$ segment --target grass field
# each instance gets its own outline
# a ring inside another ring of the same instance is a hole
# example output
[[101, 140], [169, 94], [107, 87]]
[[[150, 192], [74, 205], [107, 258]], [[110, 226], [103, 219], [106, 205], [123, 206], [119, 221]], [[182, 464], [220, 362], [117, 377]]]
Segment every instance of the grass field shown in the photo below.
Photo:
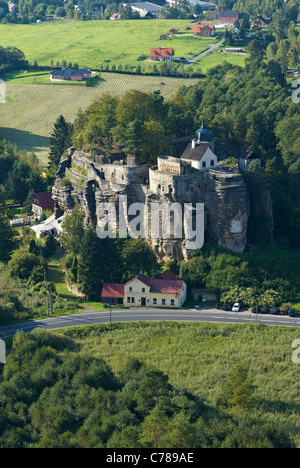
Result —
[[[208, 38], [194, 37], [190, 31], [185, 31], [186, 27], [191, 27], [191, 22], [187, 20], [114, 21], [97, 21], [75, 22], [65, 20], [60, 22], [24, 25], [0, 24], [1, 47], [13, 46], [22, 50], [30, 63], [37, 61], [39, 65], [50, 66], [52, 60], [55, 66], [57, 61], [61, 63], [64, 59], [68, 63], [77, 63], [81, 67], [98, 68], [102, 63], [138, 65], [141, 54], [149, 56], [151, 47], [174, 47], [175, 56], [192, 58], [208, 48], [210, 44], [216, 42], [218, 38]], [[175, 37], [171, 36], [166, 40], [160, 40], [160, 36], [168, 32], [170, 28], [178, 28], [179, 32]]]
[[209, 53], [203, 57], [198, 61], [186, 68], [188, 69], [192, 67], [194, 71], [198, 71], [204, 74], [206, 74], [209, 69], [217, 66], [222, 64], [226, 62], [239, 66], [244, 67], [245, 63], [245, 60], [248, 55], [246, 54], [230, 53], [232, 54], [220, 52], [216, 52]]
[[292, 341], [299, 338], [299, 331], [295, 329], [250, 325], [195, 323], [173, 323], [169, 322], [151, 323], [112, 324], [111, 328], [107, 325], [88, 327], [78, 327], [58, 332], [65, 334], [79, 343], [82, 352], [104, 358], [111, 366], [114, 371], [118, 373], [129, 358], [134, 356], [151, 366], [168, 374], [171, 383], [187, 389], [196, 394], [208, 404], [214, 405], [223, 383], [235, 366], [242, 363], [249, 366], [251, 379], [257, 388], [255, 394], [259, 400], [257, 411], [275, 424], [285, 423], [291, 426], [296, 446], [300, 446], [299, 426], [300, 422], [299, 411], [299, 365], [292, 362]]
[[91, 101], [106, 91], [116, 95], [121, 95], [131, 89], [150, 92], [160, 90], [163, 96], [167, 98], [174, 94], [184, 84], [195, 84], [198, 79], [171, 78], [156, 76], [144, 76], [103, 73], [101, 82], [96, 87], [60, 86], [54, 86], [43, 84], [7, 84], [7, 102], [0, 105], [0, 139], [4, 138], [15, 144], [22, 150], [35, 152], [42, 164], [47, 165], [49, 140], [55, 120], [62, 114], [68, 121], [73, 122], [79, 108], [85, 110]]

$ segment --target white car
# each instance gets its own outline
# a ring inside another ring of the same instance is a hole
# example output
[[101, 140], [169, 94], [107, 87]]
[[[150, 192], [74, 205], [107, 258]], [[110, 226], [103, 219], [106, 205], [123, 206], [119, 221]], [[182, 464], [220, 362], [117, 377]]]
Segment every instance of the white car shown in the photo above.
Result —
[[232, 308], [232, 311], [237, 312], [239, 312], [241, 307], [240, 308], [240, 304], [239, 303], [235, 303]]

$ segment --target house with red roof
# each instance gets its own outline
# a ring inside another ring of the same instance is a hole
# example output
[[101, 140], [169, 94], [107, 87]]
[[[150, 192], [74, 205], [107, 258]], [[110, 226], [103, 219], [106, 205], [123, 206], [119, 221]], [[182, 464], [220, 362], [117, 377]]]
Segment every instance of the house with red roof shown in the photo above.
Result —
[[102, 288], [101, 299], [102, 303], [116, 304], [120, 304], [122, 299], [125, 306], [134, 307], [165, 307], [178, 308], [182, 306], [186, 300], [187, 296], [187, 287], [186, 283], [175, 275], [171, 271], [167, 271], [156, 278], [149, 278], [142, 274], [135, 276], [123, 285], [105, 283]]
[[212, 25], [197, 24], [193, 26], [192, 32], [194, 36], [208, 37], [212, 37], [216, 34], [215, 33], [216, 30], [214, 25]]
[[32, 213], [33, 211], [35, 217], [38, 218], [41, 216], [44, 211], [49, 211], [53, 212], [54, 210], [54, 201], [52, 198], [52, 192], [43, 192], [39, 193], [35, 193], [32, 203]]
[[220, 14], [220, 18], [221, 22], [235, 23], [239, 18], [239, 12], [237, 11], [221, 11]]
[[172, 48], [158, 47], [153, 47], [155, 48], [151, 48], [150, 55], [150, 59], [153, 61], [173, 61], [174, 59], [174, 49]]

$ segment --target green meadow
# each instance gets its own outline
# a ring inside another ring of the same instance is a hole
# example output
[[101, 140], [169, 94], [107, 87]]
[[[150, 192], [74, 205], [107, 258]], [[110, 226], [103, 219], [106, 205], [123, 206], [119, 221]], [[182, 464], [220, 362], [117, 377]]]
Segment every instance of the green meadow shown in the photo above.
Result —
[[[53, 65], [64, 60], [68, 63], [76, 63], [81, 67], [98, 68], [102, 63], [137, 65], [140, 61], [141, 55], [149, 56], [151, 47], [172, 47], [177, 57], [184, 56], [191, 59], [208, 48], [210, 44], [216, 42], [217, 38], [206, 38], [194, 37], [191, 31], [186, 31], [187, 26], [191, 28], [191, 22], [187, 20], [155, 20], [133, 21], [97, 21], [75, 22], [65, 20], [61, 22], [23, 25], [7, 24], [0, 24], [0, 42], [2, 47], [13, 46], [19, 48], [25, 53], [27, 60], [31, 63], [37, 61], [39, 65], [50, 66], [52, 60]], [[160, 40], [161, 35], [167, 33], [172, 28], [177, 28], [179, 31], [177, 35], [171, 36], [166, 40]]]
[[48, 75], [43, 75], [44, 71], [35, 79], [47, 81], [43, 83], [30, 83], [31, 77], [16, 78], [15, 74], [10, 74], [11, 81], [7, 83], [7, 98], [6, 103], [0, 106], [0, 139], [5, 139], [17, 145], [19, 149], [28, 152], [35, 152], [43, 165], [47, 166], [48, 162], [49, 140], [55, 120], [62, 114], [68, 121], [73, 122], [79, 109], [85, 110], [92, 101], [106, 92], [116, 95], [121, 95], [132, 89], [150, 92], [159, 90], [166, 99], [170, 97], [183, 85], [194, 85], [199, 79], [162, 77], [156, 76], [144, 76], [107, 73], [102, 73], [100, 82], [94, 87], [79, 86], [75, 84], [69, 85], [53, 85], [49, 79]]

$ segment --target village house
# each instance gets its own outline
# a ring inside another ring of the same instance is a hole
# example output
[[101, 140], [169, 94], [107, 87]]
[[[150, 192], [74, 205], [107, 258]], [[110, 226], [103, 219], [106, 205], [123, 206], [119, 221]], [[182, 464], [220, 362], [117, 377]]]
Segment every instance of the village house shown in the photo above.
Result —
[[56, 69], [50, 72], [50, 80], [53, 81], [78, 81], [87, 80], [92, 78], [92, 74], [91, 70], [87, 69], [76, 69], [69, 67], [68, 67], [60, 69]]
[[142, 273], [132, 278], [124, 285], [104, 283], [101, 295], [101, 302], [111, 304], [122, 304], [131, 307], [157, 307], [164, 306], [177, 308], [182, 306], [186, 300], [187, 296], [187, 287], [185, 282], [181, 280], [171, 271], [167, 271], [162, 275], [156, 278], [149, 278], [142, 274]]
[[198, 25], [194, 25], [193, 28], [192, 32], [194, 36], [209, 37], [213, 37], [215, 34], [215, 26], [213, 25], [202, 25], [196, 24]]
[[231, 23], [235, 23], [239, 18], [239, 12], [237, 11], [221, 11], [220, 14], [220, 21], [222, 22]]
[[252, 28], [266, 28], [273, 22], [272, 18], [264, 18], [262, 15], [258, 15], [258, 16], [252, 19], [251, 24]]
[[43, 192], [39, 193], [35, 193], [32, 203], [32, 213], [33, 211], [35, 217], [38, 218], [41, 216], [44, 211], [49, 211], [53, 212], [54, 210], [54, 201], [52, 198], [52, 192]]
[[150, 55], [150, 59], [153, 61], [173, 61], [174, 59], [174, 52], [173, 48], [157, 47], [155, 48], [151, 48]]

